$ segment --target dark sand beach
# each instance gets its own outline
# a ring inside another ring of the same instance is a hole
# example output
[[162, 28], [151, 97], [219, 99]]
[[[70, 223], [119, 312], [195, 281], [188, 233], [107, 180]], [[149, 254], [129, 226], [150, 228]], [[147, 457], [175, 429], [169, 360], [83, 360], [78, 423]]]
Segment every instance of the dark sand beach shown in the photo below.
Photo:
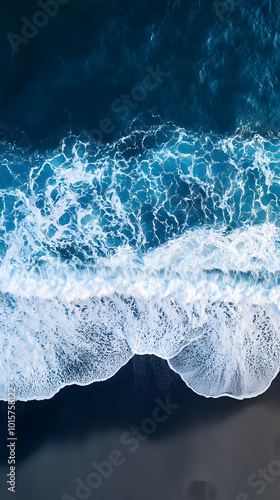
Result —
[[[153, 356], [136, 356], [110, 380], [83, 387], [74, 386], [65, 388], [50, 400], [24, 403], [17, 402], [16, 426], [17, 442], [16, 452], [17, 472], [17, 492], [12, 496], [17, 500], [47, 500], [80, 498], [76, 495], [76, 486], [87, 484], [88, 479], [94, 487], [77, 490], [80, 497], [95, 500], [159, 500], [224, 500], [249, 499], [277, 500], [279, 495], [280, 475], [275, 461], [280, 458], [280, 404], [278, 394], [280, 382], [278, 377], [265, 394], [253, 399], [240, 401], [227, 398], [208, 399], [195, 394], [168, 368], [167, 363]], [[6, 403], [1, 402], [1, 440], [6, 441]], [[98, 474], [89, 478], [90, 474], [98, 471], [92, 463], [99, 465], [109, 461], [111, 456], [115, 461], [112, 469], [104, 464], [102, 483]], [[163, 404], [171, 404], [167, 413], [163, 410], [157, 414], [163, 421], [153, 425], [152, 420], [159, 401]], [[1, 474], [7, 470], [7, 455], [5, 446], [1, 445]], [[12, 498], [5, 485], [1, 483], [1, 500]], [[269, 480], [258, 476], [264, 468], [267, 472]], [[254, 486], [248, 484], [249, 477]]]
[[[262, 0], [52, 0], [0, 0], [0, 386], [0, 500], [280, 500], [280, 378], [275, 379], [265, 393], [251, 399], [211, 398], [207, 395], [231, 394], [240, 397], [262, 393], [280, 367], [280, 83], [280, 3]], [[16, 402], [16, 441], [8, 437], [7, 392], [12, 384], [26, 402]], [[16, 492], [8, 491], [7, 474], [16, 461]], [[69, 385], [74, 381], [107, 380], [85, 386]], [[64, 385], [63, 389], [48, 400], [42, 400]], [[174, 372], [162, 358], [172, 360]], [[194, 393], [188, 383], [206, 397]]]

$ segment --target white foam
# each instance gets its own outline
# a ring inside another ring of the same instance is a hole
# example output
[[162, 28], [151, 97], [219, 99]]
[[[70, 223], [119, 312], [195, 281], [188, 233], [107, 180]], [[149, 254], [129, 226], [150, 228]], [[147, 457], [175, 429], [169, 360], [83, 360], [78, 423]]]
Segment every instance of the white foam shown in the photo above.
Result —
[[[0, 223], [5, 251], [1, 253], [0, 274], [0, 367], [1, 373], [0, 398], [6, 400], [8, 387], [14, 382], [20, 400], [49, 398], [67, 384], [85, 384], [109, 378], [135, 354], [154, 354], [168, 360], [171, 367], [197, 392], [206, 396], [218, 397], [225, 394], [237, 398], [252, 397], [264, 391], [278, 372], [280, 364], [279, 324], [280, 296], [279, 280], [280, 258], [278, 204], [279, 173], [275, 165], [278, 152], [269, 143], [258, 137], [246, 142], [234, 137], [226, 140], [189, 135], [177, 129], [171, 133], [171, 143], [127, 161], [118, 152], [119, 144], [99, 150], [91, 156], [84, 145], [77, 143], [69, 153], [64, 146], [49, 158], [31, 157], [28, 175], [8, 189], [0, 190], [4, 203], [1, 209]], [[178, 203], [172, 192], [168, 199], [167, 192], [175, 185], [180, 190], [182, 180], [187, 194], [181, 196], [179, 211], [201, 217], [204, 225], [200, 227], [177, 222], [178, 214], [170, 202]], [[141, 209], [147, 203], [165, 231], [162, 244], [153, 222], [143, 222]], [[229, 165], [234, 171], [220, 173], [214, 156], [222, 152], [230, 155]], [[258, 225], [254, 214], [266, 214]], [[232, 202], [240, 191], [242, 201]], [[242, 209], [249, 221], [243, 220]], [[148, 239], [149, 230], [154, 239]]]
[[237, 230], [225, 235], [220, 231], [201, 229], [194, 230], [140, 257], [133, 250], [120, 248], [115, 255], [99, 260], [99, 271], [91, 276], [77, 271], [66, 275], [63, 270], [45, 270], [45, 278], [30, 273], [9, 276], [1, 269], [1, 398], [5, 400], [8, 383], [15, 382], [20, 400], [51, 397], [59, 388], [70, 383], [88, 383], [110, 377], [134, 354], [154, 354], [170, 360], [170, 364], [194, 390], [207, 396], [229, 395], [240, 398], [259, 394], [267, 387], [278, 371], [280, 358], [279, 315], [280, 300], [279, 285], [270, 277], [279, 267], [278, 230], [270, 224]]

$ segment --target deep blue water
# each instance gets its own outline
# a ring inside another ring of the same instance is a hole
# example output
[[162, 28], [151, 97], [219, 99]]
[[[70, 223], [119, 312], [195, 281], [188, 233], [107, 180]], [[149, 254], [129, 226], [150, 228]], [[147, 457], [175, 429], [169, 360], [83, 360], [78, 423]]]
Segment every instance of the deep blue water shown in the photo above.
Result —
[[13, 0], [1, 4], [1, 24], [0, 232], [1, 399], [6, 399], [8, 384], [15, 383], [21, 400], [49, 398], [68, 383], [85, 384], [113, 376], [134, 354], [153, 354], [168, 360], [169, 364], [197, 393], [214, 397], [229, 395], [236, 398], [253, 397], [265, 390], [279, 371], [280, 352], [279, 237], [280, 156], [279, 61], [279, 5], [270, 1], [236, 2], [222, 13], [220, 4], [203, 1], [169, 1], [147, 2], [70, 0], [64, 4]]
[[[18, 133], [17, 140], [24, 134], [37, 150], [39, 139], [53, 140], [57, 144], [58, 135], [63, 138], [67, 129], [77, 132], [98, 128], [99, 121], [105, 117], [113, 118], [117, 130], [105, 138], [110, 142], [121, 136], [134, 119], [133, 130], [138, 129], [140, 117], [146, 127], [169, 120], [189, 131], [224, 134], [234, 134], [239, 126], [242, 131], [266, 134], [279, 132], [279, 32], [279, 5], [275, 2], [254, 0], [249, 4], [244, 1], [225, 14], [221, 20], [212, 2], [200, 1], [166, 1], [148, 2], [71, 0], [65, 5], [61, 5], [58, 13], [26, 44], [20, 42], [17, 55], [6, 35], [11, 32], [22, 36], [23, 16], [30, 20], [40, 9], [36, 1], [3, 0], [1, 4], [1, 99], [2, 139], [12, 138]], [[162, 80], [157, 89], [149, 91], [146, 99], [130, 112], [125, 120], [120, 120], [120, 113], [112, 113], [110, 109], [112, 102], [123, 94], [130, 94], [133, 88], [141, 83], [146, 74], [146, 65], [154, 69], [157, 65], [171, 76]]]

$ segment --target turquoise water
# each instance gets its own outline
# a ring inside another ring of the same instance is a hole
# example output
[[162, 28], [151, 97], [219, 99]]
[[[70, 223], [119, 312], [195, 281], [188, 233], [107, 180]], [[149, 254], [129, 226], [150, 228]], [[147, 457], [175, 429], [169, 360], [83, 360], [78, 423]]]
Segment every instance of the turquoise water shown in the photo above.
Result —
[[225, 394], [240, 398], [253, 396], [265, 390], [279, 370], [279, 174], [279, 140], [240, 134], [226, 138], [215, 135], [193, 134], [168, 123], [159, 127], [133, 133], [110, 145], [94, 144], [72, 135], [65, 138], [56, 150], [37, 153], [2, 143], [1, 178], [1, 259], [0, 275], [2, 336], [1, 353], [5, 376], [1, 383], [1, 397], [5, 399], [7, 385], [12, 379], [17, 384], [20, 399], [51, 397], [60, 387], [75, 382], [84, 384], [110, 377], [135, 354], [155, 354], [165, 359], [197, 393], [216, 397]]
[[20, 400], [49, 398], [61, 388], [71, 383], [85, 384], [110, 377], [135, 354], [153, 354], [165, 359], [193, 390], [208, 397], [227, 395], [240, 399], [263, 393], [279, 370], [279, 296], [279, 163], [279, 76], [279, 9], [271, 1], [228, 2], [222, 16], [216, 2], [190, 1], [129, 2], [125, 0], [71, 0], [64, 3], [15, 0], [3, 2], [0, 24], [3, 34], [1, 50], [0, 111], [0, 398], [7, 399], [7, 386], [15, 383]]

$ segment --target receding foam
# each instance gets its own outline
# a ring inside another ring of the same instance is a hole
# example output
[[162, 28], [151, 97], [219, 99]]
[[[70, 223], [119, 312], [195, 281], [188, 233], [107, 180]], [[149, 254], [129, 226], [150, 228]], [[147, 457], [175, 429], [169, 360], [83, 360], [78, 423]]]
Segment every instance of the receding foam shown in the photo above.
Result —
[[20, 151], [2, 157], [2, 168], [9, 168], [13, 182], [1, 189], [0, 222], [1, 237], [0, 254], [0, 367], [1, 371], [0, 398], [6, 400], [9, 385], [15, 384], [19, 400], [50, 398], [64, 385], [89, 383], [110, 378], [135, 354], [153, 354], [168, 360], [169, 364], [193, 390], [207, 397], [230, 396], [236, 398], [252, 397], [265, 391], [280, 369], [280, 284], [279, 280], [280, 242], [278, 203], [279, 175], [277, 162], [279, 148], [259, 137], [246, 141], [236, 138], [222, 139], [211, 136], [195, 136], [170, 126], [145, 133], [161, 138], [158, 148], [141, 151], [135, 158], [125, 146], [130, 137], [110, 146], [96, 147], [75, 140], [70, 149], [66, 140], [54, 155], [24, 157]]

